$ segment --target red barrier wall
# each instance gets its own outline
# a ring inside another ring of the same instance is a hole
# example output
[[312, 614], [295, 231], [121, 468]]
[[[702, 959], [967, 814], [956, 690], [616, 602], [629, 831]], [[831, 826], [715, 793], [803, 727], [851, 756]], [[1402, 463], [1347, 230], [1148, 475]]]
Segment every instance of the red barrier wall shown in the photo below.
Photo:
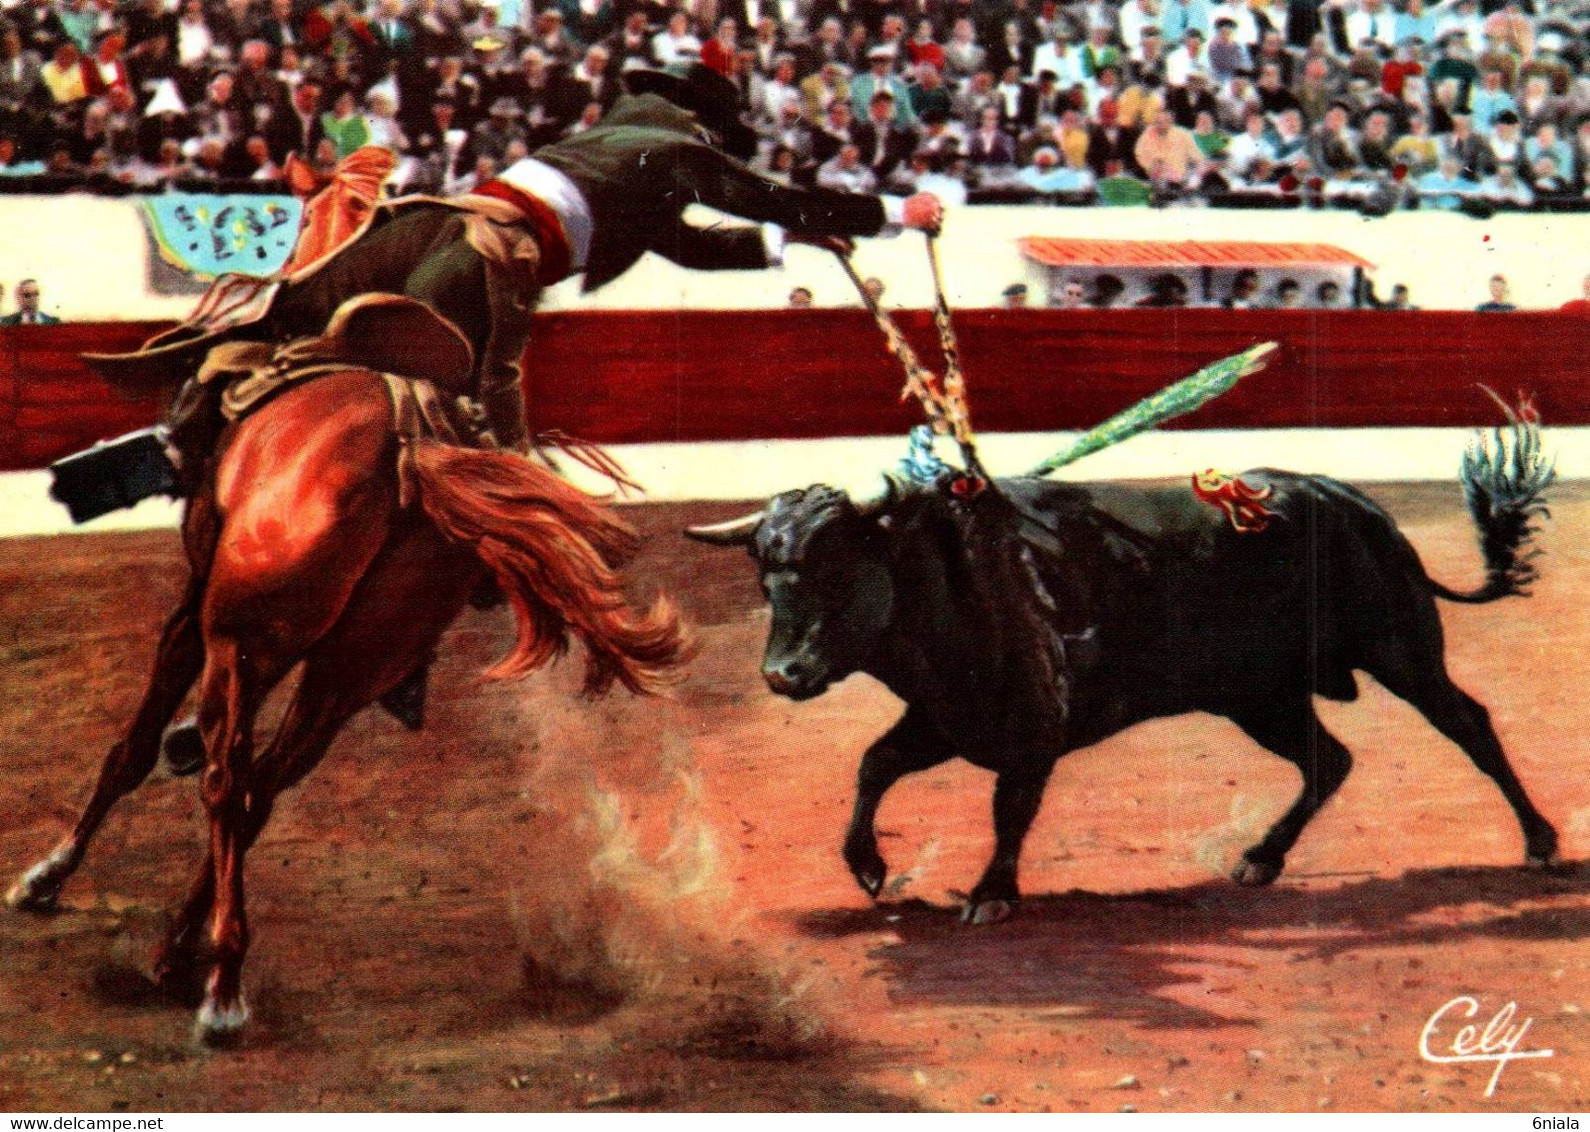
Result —
[[[1497, 411], [1474, 387], [1533, 391], [1547, 423], [1590, 425], [1590, 386], [1582, 360], [1590, 351], [1590, 319], [1543, 313], [1486, 315], [1463, 312], [1092, 311], [987, 311], [956, 314], [975, 424], [981, 431], [1032, 431], [1085, 428], [1206, 363], [1264, 340], [1279, 340], [1283, 350], [1268, 369], [1178, 424], [1190, 428], [1464, 426], [1492, 423]], [[539, 315], [525, 370], [533, 423], [604, 443], [903, 434], [921, 416], [895, 400], [902, 376], [867, 315], [850, 309], [809, 311], [591, 312]], [[35, 467], [99, 439], [154, 422], [165, 394], [123, 399], [81, 367], [77, 353], [128, 349], [161, 327], [143, 322], [0, 328], [0, 468]], [[929, 366], [942, 368], [929, 314], [903, 311], [897, 316]]]

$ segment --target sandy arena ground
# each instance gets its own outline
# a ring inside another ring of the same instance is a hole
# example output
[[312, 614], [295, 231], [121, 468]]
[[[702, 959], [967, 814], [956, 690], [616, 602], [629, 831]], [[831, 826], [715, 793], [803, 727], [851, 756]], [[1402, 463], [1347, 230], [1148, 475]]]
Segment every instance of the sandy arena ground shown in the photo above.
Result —
[[[766, 622], [748, 560], [684, 542], [677, 529], [736, 510], [715, 504], [636, 508], [648, 547], [634, 569], [637, 591], [676, 593], [698, 631], [702, 651], [672, 701], [575, 700], [577, 663], [510, 685], [482, 685], [475, 676], [509, 641], [509, 614], [467, 612], [442, 643], [426, 731], [413, 736], [376, 711], [356, 718], [318, 772], [286, 799], [248, 864], [253, 947], [245, 977], [256, 1018], [242, 1049], [211, 1054], [191, 1044], [189, 1007], [153, 995], [140, 971], [202, 853], [204, 830], [194, 782], [157, 775], [114, 814], [53, 917], [0, 911], [0, 1110], [393, 1109], [1515, 1110], [1584, 1111], [1590, 1103], [1590, 887], [1585, 870], [1525, 872], [1518, 828], [1493, 785], [1412, 711], [1366, 680], [1361, 700], [1320, 710], [1358, 759], [1353, 776], [1305, 834], [1275, 887], [1242, 890], [1223, 874], [1296, 792], [1296, 773], [1221, 721], [1197, 717], [1146, 725], [1061, 761], [1023, 859], [1024, 904], [1016, 920], [986, 929], [959, 925], [953, 892], [971, 887], [988, 853], [990, 775], [958, 763], [901, 782], [880, 814], [881, 845], [897, 877], [878, 907], [853, 884], [837, 854], [859, 754], [899, 711], [882, 687], [859, 677], [802, 706], [769, 695], [756, 674]], [[137, 699], [158, 626], [183, 575], [171, 531], [7, 541], [0, 549], [0, 878], [7, 883], [60, 836]], [[1558, 488], [1541, 580], [1532, 599], [1444, 609], [1453, 675], [1489, 707], [1514, 765], [1576, 862], [1590, 854], [1590, 763], [1584, 732], [1584, 663], [1590, 655], [1590, 486]], [[1510, 1001], [1533, 1022], [1519, 1048], [1555, 1052], [1508, 1065], [1487, 1100], [1493, 1064], [1429, 1064], [1419, 1054], [1420, 1031], [1434, 1010], [1463, 993], [1480, 1000], [1482, 1022]], [[1370, 489], [1400, 520], [1435, 576], [1458, 587], [1476, 584], [1479, 561], [1455, 483]]]

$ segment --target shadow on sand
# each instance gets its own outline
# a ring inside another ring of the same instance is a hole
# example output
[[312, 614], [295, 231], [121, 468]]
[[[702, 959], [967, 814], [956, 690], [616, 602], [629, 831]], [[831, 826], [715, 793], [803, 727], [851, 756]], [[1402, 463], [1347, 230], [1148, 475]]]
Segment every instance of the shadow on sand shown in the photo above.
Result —
[[[977, 929], [960, 924], [953, 911], [918, 900], [866, 909], [812, 913], [798, 922], [809, 936], [830, 938], [890, 931], [900, 938], [869, 953], [900, 1002], [968, 1006], [1064, 1007], [1077, 1016], [1120, 1019], [1155, 1028], [1195, 1029], [1250, 1025], [1252, 1020], [1228, 1017], [1175, 1001], [1163, 992], [1190, 983], [1187, 967], [1210, 961], [1191, 949], [1212, 946], [1291, 954], [1302, 960], [1324, 960], [1363, 949], [1486, 940], [1571, 940], [1590, 936], [1590, 903], [1565, 908], [1558, 898], [1585, 894], [1588, 869], [1578, 865], [1549, 873], [1504, 867], [1415, 870], [1395, 878], [1369, 878], [1327, 887], [1246, 888], [1216, 880], [1183, 887], [1106, 895], [1078, 891], [1026, 898], [1013, 921]], [[1468, 905], [1459, 922], [1441, 922], [1431, 913], [1452, 912]]]

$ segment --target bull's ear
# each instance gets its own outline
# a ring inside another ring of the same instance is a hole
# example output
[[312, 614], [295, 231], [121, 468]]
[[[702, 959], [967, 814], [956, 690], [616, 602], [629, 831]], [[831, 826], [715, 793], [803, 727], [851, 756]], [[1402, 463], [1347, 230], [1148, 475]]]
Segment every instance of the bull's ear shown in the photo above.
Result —
[[764, 516], [764, 511], [760, 510], [722, 523], [687, 527], [684, 532], [686, 536], [700, 542], [721, 546], [749, 545]]

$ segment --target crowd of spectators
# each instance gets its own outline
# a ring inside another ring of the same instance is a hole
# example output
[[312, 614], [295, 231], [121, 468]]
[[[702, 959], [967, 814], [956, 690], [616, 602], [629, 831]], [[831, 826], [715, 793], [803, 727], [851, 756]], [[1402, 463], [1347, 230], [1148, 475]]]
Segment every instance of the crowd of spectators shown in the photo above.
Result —
[[699, 63], [732, 78], [762, 142], [755, 164], [773, 178], [850, 190], [935, 191], [947, 200], [1036, 198], [1124, 204], [1174, 199], [1346, 201], [1369, 212], [1409, 205], [1470, 210], [1584, 202], [1590, 165], [1590, 84], [1585, 0], [960, 0], [328, 0], [0, 0], [0, 174], [142, 186], [277, 179], [291, 151], [325, 166], [363, 144], [387, 145], [401, 154], [400, 188], [460, 193], [545, 142], [590, 127], [617, 98], [627, 69]]

